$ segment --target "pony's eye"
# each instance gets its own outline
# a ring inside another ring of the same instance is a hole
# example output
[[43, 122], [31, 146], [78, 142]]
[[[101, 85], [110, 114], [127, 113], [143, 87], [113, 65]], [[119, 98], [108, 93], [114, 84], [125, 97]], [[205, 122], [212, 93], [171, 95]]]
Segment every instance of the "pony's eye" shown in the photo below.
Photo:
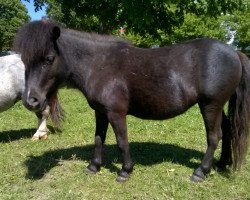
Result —
[[55, 57], [53, 56], [47, 56], [45, 60], [47, 65], [51, 65], [53, 62]]
[[51, 55], [48, 56], [44, 58], [44, 62], [42, 66], [42, 69], [46, 68], [47, 66], [52, 65], [53, 61], [54, 61], [55, 57]]

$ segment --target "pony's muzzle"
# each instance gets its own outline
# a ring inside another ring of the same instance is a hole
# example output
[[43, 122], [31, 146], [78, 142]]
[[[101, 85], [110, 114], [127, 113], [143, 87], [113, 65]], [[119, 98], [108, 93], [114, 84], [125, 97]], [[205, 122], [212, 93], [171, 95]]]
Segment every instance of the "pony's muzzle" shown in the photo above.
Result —
[[32, 111], [40, 111], [44, 110], [45, 104], [45, 100], [43, 100], [43, 99], [39, 94], [35, 92], [30, 92], [30, 90], [27, 94], [26, 92], [25, 95], [23, 97], [23, 102], [26, 108], [27, 108]]

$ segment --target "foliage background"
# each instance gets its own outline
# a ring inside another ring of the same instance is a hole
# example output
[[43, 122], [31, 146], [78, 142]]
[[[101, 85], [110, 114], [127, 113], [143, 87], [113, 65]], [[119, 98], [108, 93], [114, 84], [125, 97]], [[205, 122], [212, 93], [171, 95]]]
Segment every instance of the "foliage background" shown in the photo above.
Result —
[[[79, 30], [97, 32], [103, 34], [112, 34], [124, 37], [140, 47], [150, 47], [154, 45], [162, 46], [195, 38], [206, 37], [216, 38], [226, 42], [229, 39], [228, 30], [236, 30], [236, 41], [238, 46], [244, 48], [250, 44], [250, 1], [248, 0], [157, 0], [79, 0], [73, 0], [69, 1], [65, 0], [34, 0], [34, 5], [36, 10], [45, 9], [44, 5], [46, 5], [47, 16], [66, 25], [67, 27]], [[0, 0], [0, 51], [11, 49], [12, 40], [19, 26], [30, 19], [25, 8], [22, 4], [20, 0]], [[120, 34], [118, 30], [122, 27], [126, 29], [125, 34]]]
[[47, 12], [48, 16], [67, 25], [68, 27], [80, 30], [89, 31], [93, 31], [101, 33], [120, 35], [118, 30], [121, 26], [126, 29], [125, 35], [121, 35], [130, 40], [138, 46], [145, 47], [150, 47], [155, 44], [162, 46], [191, 39], [203, 37], [210, 37], [219, 39], [223, 41], [228, 41], [228, 29], [237, 30], [237, 39], [238, 45], [244, 48], [250, 44], [249, 34], [250, 26], [248, 18], [250, 11], [250, 0], [192, 0], [162, 0], [158, 1], [152, 0], [125, 0], [121, 1], [113, 0], [90, 0], [78, 1], [74, 0], [70, 1], [62, 0], [36, 0], [35, 3], [37, 9], [46, 3], [48, 7]]
[[18, 28], [19, 27], [24, 23], [29, 21], [30, 17], [28, 15], [27, 10], [20, 0], [0, 0], [0, 52], [4, 50], [8, 50], [11, 48], [13, 39], [15, 35]]

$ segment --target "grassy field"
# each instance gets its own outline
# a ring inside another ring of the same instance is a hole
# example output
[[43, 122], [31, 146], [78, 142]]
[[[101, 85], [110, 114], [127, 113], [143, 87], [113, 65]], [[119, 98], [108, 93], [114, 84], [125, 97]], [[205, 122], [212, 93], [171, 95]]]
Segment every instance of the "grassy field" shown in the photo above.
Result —
[[[113, 131], [109, 128], [106, 142], [104, 166], [97, 175], [85, 175], [84, 170], [92, 156], [93, 150], [94, 128], [94, 114], [80, 93], [75, 90], [61, 89], [60, 98], [66, 113], [66, 118], [61, 132], [54, 131], [49, 121], [50, 132], [48, 140], [32, 142], [31, 137], [35, 130], [37, 123], [35, 115], [24, 108], [19, 101], [12, 109], [0, 114], [0, 200], [15, 199], [22, 200], [33, 199], [37, 200], [56, 199], [131, 199], [205, 199], [242, 200], [250, 199], [250, 153], [248, 153], [246, 164], [239, 173], [220, 173], [213, 170], [206, 180], [202, 183], [194, 183], [190, 181], [190, 176], [199, 164], [206, 148], [206, 140], [203, 122], [197, 107], [192, 108], [185, 114], [173, 119], [164, 121], [145, 121], [128, 116], [128, 125], [131, 154], [135, 164], [134, 171], [129, 180], [125, 184], [120, 184], [115, 181], [118, 170], [121, 166], [120, 155], [117, 149]], [[216, 152], [216, 159], [219, 159], [220, 147]]]

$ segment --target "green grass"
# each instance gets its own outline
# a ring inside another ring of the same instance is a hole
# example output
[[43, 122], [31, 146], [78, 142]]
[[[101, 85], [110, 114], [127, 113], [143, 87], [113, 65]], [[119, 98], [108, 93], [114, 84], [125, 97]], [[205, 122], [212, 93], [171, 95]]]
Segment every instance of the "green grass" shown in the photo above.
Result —
[[[206, 140], [203, 122], [197, 107], [192, 108], [185, 114], [170, 120], [160, 121], [147, 121], [128, 116], [129, 139], [132, 158], [135, 164], [134, 170], [129, 180], [125, 184], [120, 184], [115, 181], [117, 173], [121, 166], [120, 155], [117, 149], [113, 131], [109, 127], [105, 149], [104, 164], [99, 174], [93, 175], [86, 175], [84, 170], [92, 156], [95, 124], [93, 111], [89, 108], [85, 100], [78, 91], [70, 89], [61, 89], [60, 98], [66, 114], [62, 132], [55, 132], [49, 122], [50, 133], [47, 141], [32, 142], [31, 137], [35, 130], [37, 123], [35, 115], [24, 108], [19, 101], [12, 109], [0, 114], [0, 200], [15, 199], [22, 200], [33, 199], [37, 200], [54, 199], [144, 199], [227, 199], [238, 199], [250, 199], [250, 156], [248, 152], [247, 161], [240, 172], [228, 174], [218, 172], [213, 170], [204, 182], [196, 184], [190, 181], [190, 176], [199, 164], [206, 148]], [[219, 159], [220, 147], [216, 152], [216, 159]]]

